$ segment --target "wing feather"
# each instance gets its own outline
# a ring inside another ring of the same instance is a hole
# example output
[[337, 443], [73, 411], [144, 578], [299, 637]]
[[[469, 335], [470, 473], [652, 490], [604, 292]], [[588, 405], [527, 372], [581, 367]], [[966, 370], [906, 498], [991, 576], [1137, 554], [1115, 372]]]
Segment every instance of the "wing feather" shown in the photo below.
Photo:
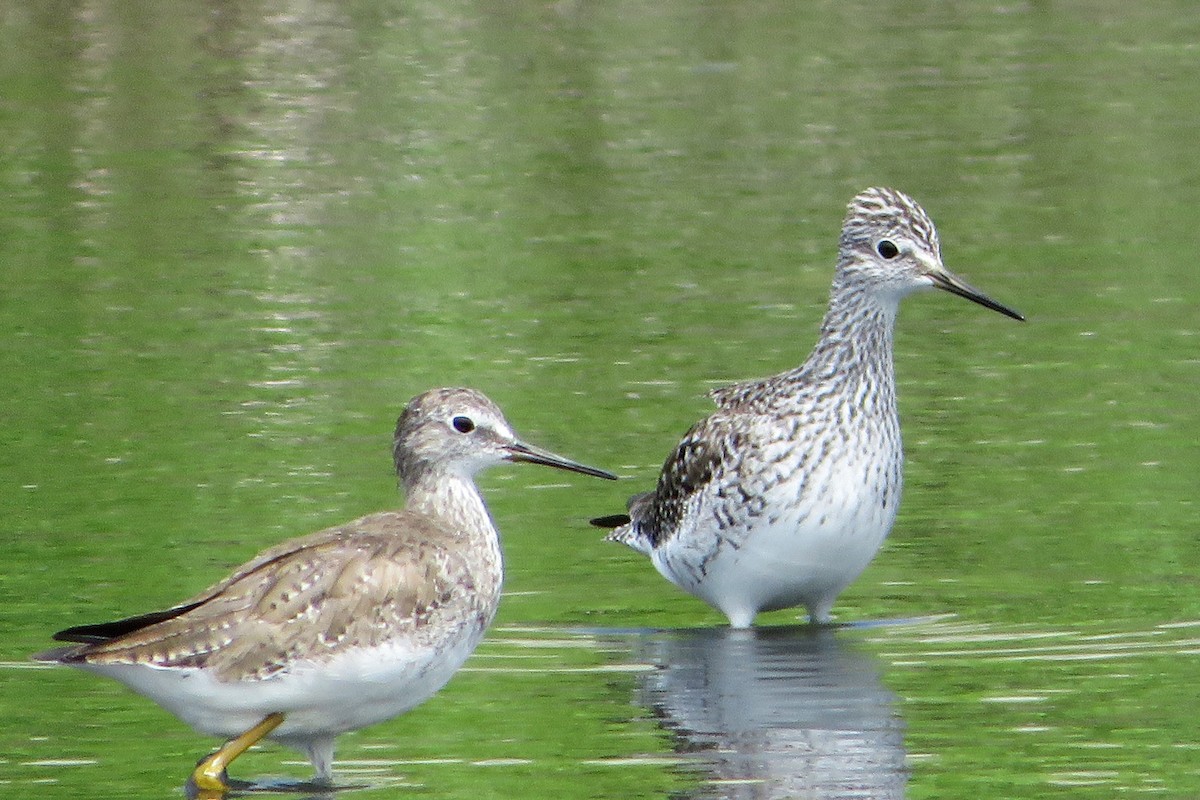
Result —
[[112, 623], [68, 629], [58, 636], [88, 643], [65, 652], [58, 660], [94, 663], [144, 663], [167, 667], [204, 666], [223, 680], [266, 677], [303, 659], [310, 661], [331, 657], [346, 641], [365, 646], [377, 645], [391, 637], [418, 636], [432, 628], [426, 623], [440, 614], [452, 613], [465, 620], [485, 612], [482, 599], [469, 589], [473, 584], [471, 566], [459, 550], [446, 545], [453, 541], [426, 516], [399, 511], [373, 515], [270, 548], [213, 587], [172, 609]]
[[719, 412], [693, 425], [665, 462], [654, 493], [633, 497], [629, 509], [632, 523], [653, 546], [657, 546], [679, 528], [688, 514], [695, 513], [701, 494], [714, 481], [720, 481], [733, 463], [732, 456], [741, 445], [741, 436], [730, 415]]

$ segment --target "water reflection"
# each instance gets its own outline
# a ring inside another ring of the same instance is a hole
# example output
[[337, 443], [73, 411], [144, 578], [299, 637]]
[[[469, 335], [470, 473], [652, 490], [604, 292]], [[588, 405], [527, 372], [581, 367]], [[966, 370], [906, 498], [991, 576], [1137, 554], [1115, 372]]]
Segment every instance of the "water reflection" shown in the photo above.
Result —
[[660, 667], [643, 682], [643, 700], [678, 737], [680, 750], [700, 753], [714, 777], [691, 797], [704, 798], [903, 798], [906, 780], [903, 725], [893, 708], [895, 696], [881, 684], [879, 667], [873, 657], [839, 641], [836, 631], [791, 627], [742, 631], [725, 628], [670, 633], [647, 640], [643, 656]]

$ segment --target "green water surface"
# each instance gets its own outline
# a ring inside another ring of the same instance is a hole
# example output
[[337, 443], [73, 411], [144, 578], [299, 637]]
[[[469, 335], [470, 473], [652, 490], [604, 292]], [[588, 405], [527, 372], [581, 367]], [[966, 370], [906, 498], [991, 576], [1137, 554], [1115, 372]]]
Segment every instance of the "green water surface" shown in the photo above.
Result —
[[[1200, 796], [1200, 535], [1196, 519], [1200, 469], [1200, 269], [1200, 17], [1190, 3], [654, 2], [234, 2], [40, 2], [0, 5], [0, 796], [171, 797], [209, 742], [118, 685], [63, 669], [28, 669], [27, 660], [60, 627], [161, 608], [194, 593], [269, 544], [399, 503], [390, 468], [390, 430], [405, 400], [430, 386], [468, 384], [491, 395], [526, 439], [628, 477], [616, 485], [528, 467], [495, 469], [480, 481], [505, 539], [508, 589], [493, 636], [446, 690], [411, 715], [341, 739], [339, 774], [364, 776], [364, 797], [684, 797], [705, 782], [637, 700], [639, 637], [724, 621], [585, 524], [651, 485], [672, 444], [708, 407], [709, 387], [794, 367], [809, 351], [825, 304], [845, 202], [868, 185], [894, 185], [920, 200], [939, 225], [946, 264], [1029, 319], [1023, 325], [942, 293], [907, 300], [897, 330], [897, 369], [908, 460], [901, 516], [881, 555], [834, 609], [842, 622], [919, 621], [841, 629], [837, 637], [877, 666], [903, 725], [909, 798]], [[237, 762], [239, 775], [307, 776], [294, 753], [270, 746]], [[793, 624], [794, 612], [775, 612], [763, 624]]]

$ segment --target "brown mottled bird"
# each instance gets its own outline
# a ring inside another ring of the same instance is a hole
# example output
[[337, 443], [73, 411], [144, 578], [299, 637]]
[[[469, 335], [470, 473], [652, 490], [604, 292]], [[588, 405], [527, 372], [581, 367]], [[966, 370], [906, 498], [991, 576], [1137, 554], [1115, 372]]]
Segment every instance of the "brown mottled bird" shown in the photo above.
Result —
[[316, 782], [330, 782], [335, 736], [403, 714], [432, 696], [453, 676], [479, 642], [497, 610], [502, 580], [502, 559], [498, 531], [472, 478], [482, 469], [506, 461], [540, 464], [609, 479], [615, 476], [520, 442], [497, 406], [477, 390], [452, 388], [431, 390], [411, 400], [397, 421], [393, 450], [396, 469], [408, 499], [404, 510], [377, 513], [296, 539], [267, 550], [206, 591], [168, 610], [103, 624], [74, 627], [55, 634], [56, 640], [80, 643], [34, 656], [111, 677], [155, 701], [198, 731], [230, 740], [196, 767], [192, 779], [201, 792], [227, 792], [226, 765], [260, 739], [270, 737], [305, 753], [314, 766]]

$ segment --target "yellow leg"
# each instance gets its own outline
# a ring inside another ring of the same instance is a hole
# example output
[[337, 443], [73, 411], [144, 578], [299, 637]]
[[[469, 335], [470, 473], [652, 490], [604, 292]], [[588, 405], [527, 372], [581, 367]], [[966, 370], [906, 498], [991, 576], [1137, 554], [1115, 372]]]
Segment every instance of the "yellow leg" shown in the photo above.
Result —
[[220, 749], [199, 763], [192, 774], [193, 781], [198, 790], [205, 793], [223, 794], [230, 789], [223, 776], [229, 764], [248, 749], [269, 734], [284, 721], [284, 714], [274, 713], [265, 717], [262, 721], [239, 736], [226, 742]]

